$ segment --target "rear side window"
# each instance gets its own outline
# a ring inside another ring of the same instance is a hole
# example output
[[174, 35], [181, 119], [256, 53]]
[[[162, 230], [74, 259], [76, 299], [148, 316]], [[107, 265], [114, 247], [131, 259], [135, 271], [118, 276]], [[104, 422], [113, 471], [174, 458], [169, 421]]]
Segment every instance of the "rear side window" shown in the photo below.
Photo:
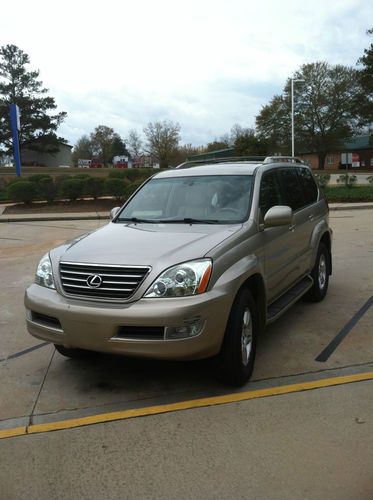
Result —
[[318, 197], [318, 189], [314, 179], [309, 169], [305, 168], [297, 167], [298, 176], [304, 193], [305, 199], [305, 203], [308, 205], [316, 202]]
[[291, 207], [292, 210], [295, 211], [307, 205], [301, 184], [298, 178], [297, 172], [294, 167], [293, 168], [280, 170], [279, 173], [282, 188], [285, 199], [283, 204]]
[[279, 205], [284, 205], [285, 203], [282, 196], [281, 188], [279, 180], [277, 171], [272, 171], [264, 174], [261, 181], [259, 206], [260, 206], [261, 211], [263, 218], [266, 213], [271, 207]]

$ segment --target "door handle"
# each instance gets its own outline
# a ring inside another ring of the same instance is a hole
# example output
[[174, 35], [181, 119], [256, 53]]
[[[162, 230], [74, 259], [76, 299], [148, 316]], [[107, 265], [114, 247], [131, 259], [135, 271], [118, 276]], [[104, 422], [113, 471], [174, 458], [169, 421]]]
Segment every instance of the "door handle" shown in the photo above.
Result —
[[312, 221], [314, 218], [314, 214], [310, 214], [308, 217], [308, 219]]
[[295, 227], [296, 227], [295, 224], [293, 224], [289, 226], [289, 231], [294, 231]]

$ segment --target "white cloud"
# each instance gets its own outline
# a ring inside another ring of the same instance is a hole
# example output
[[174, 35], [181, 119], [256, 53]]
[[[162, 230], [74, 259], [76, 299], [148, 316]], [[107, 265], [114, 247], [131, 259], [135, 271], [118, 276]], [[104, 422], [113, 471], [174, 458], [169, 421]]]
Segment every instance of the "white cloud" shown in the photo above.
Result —
[[234, 122], [253, 126], [255, 115], [275, 92], [280, 92], [286, 79], [302, 64], [318, 60], [354, 65], [370, 41], [365, 33], [373, 13], [373, 6], [363, 0], [337, 0], [328, 3], [323, 0], [263, 0], [259, 2], [244, 0], [190, 0], [184, 3], [167, 0], [108, 1], [104, 2], [67, 0], [56, 8], [47, 0], [18, 0], [16, 15], [13, 4], [3, 4], [0, 22], [0, 45], [13, 42], [30, 55], [32, 68], [40, 68], [42, 80], [55, 98], [60, 109], [68, 111], [68, 117], [59, 132], [73, 143], [82, 133], [88, 133], [99, 124], [111, 125], [124, 136], [130, 127], [142, 129], [150, 119], [172, 119], [181, 122], [183, 141], [202, 144], [228, 131]]

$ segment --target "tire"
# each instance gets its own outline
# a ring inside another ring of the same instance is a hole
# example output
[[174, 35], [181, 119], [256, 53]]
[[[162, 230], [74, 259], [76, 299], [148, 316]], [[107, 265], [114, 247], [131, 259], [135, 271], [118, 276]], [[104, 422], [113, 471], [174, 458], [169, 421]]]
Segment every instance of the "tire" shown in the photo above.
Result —
[[69, 358], [76, 359], [83, 359], [88, 357], [90, 353], [91, 352], [83, 349], [75, 348], [67, 348], [61, 345], [55, 344], [54, 344], [57, 351], [62, 355]]
[[325, 244], [322, 241], [319, 246], [315, 263], [314, 267], [311, 273], [311, 278], [312, 276], [314, 282], [312, 288], [307, 292], [306, 297], [309, 300], [313, 302], [319, 302], [323, 300], [326, 295], [328, 289], [330, 270], [330, 255], [328, 250]]
[[227, 325], [221, 350], [217, 360], [218, 378], [224, 382], [236, 386], [241, 386], [248, 381], [253, 371], [256, 349], [256, 335], [258, 327], [256, 304], [249, 289], [242, 289], [237, 295], [231, 310]]

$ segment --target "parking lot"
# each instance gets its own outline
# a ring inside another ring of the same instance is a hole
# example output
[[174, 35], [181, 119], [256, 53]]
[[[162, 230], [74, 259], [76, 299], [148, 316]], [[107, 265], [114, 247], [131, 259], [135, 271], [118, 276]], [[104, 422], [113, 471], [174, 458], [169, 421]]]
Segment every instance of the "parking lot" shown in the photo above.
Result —
[[[229, 413], [229, 418], [237, 419], [245, 407], [255, 423], [260, 416], [256, 402], [250, 400], [249, 392], [274, 396], [279, 387], [298, 386], [299, 392], [309, 388], [314, 389], [320, 381], [325, 381], [325, 388], [339, 383], [328, 383], [332, 379], [346, 377], [345, 381], [352, 383], [342, 390], [345, 397], [352, 402], [356, 411], [351, 423], [359, 428], [354, 454], [363, 451], [362, 462], [356, 461], [356, 474], [353, 464], [349, 469], [351, 489], [356, 478], [356, 497], [328, 495], [324, 498], [373, 498], [373, 479], [368, 472], [373, 470], [372, 438], [373, 401], [366, 401], [366, 395], [372, 392], [373, 348], [373, 236], [371, 209], [331, 212], [330, 222], [334, 232], [333, 255], [333, 274], [326, 300], [316, 304], [300, 301], [278, 321], [267, 328], [259, 341], [256, 363], [252, 380], [238, 391], [223, 385], [215, 380], [209, 361], [181, 363], [138, 360], [99, 354], [83, 361], [66, 359], [56, 352], [54, 347], [30, 336], [25, 329], [23, 301], [24, 289], [32, 282], [37, 261], [49, 248], [106, 223], [101, 221], [69, 221], [29, 222], [0, 224], [0, 263], [1, 267], [0, 312], [1, 346], [0, 357], [1, 384], [0, 389], [0, 430], [7, 439], [0, 441], [0, 452], [7, 453], [12, 443], [22, 447], [40, 446], [42, 436], [31, 436], [32, 426], [62, 422], [67, 430], [79, 419], [81, 424], [120, 420], [106, 428], [116, 434], [125, 424], [128, 431], [133, 424], [121, 419], [99, 416], [141, 408], [146, 416], [146, 409], [164, 406], [168, 412], [176, 402], [191, 411], [178, 414], [176, 426], [189, 429], [191, 422], [188, 416], [202, 406], [207, 406], [204, 411], [212, 413], [215, 404], [232, 403], [218, 409]], [[341, 393], [336, 388], [310, 391], [297, 396], [268, 397], [260, 403], [270, 419], [278, 413], [283, 419], [279, 425], [282, 433], [292, 433], [292, 419], [304, 404], [313, 404], [311, 414], [317, 407], [319, 417], [332, 413], [339, 408]], [[89, 427], [90, 439], [102, 439], [100, 425]], [[7, 488], [7, 498], [12, 498], [10, 482], [3, 469], [0, 480]], [[237, 394], [243, 394], [244, 406], [237, 407]], [[22, 437], [13, 437], [12, 430], [23, 428]], [[266, 427], [265, 422], [255, 430], [257, 435]], [[122, 497], [134, 498], [132, 490]], [[334, 457], [338, 456], [338, 447], [334, 442], [335, 452]], [[281, 496], [269, 495], [266, 498], [286, 498]], [[320, 498], [309, 492], [307, 498]], [[47, 434], [47, 425], [39, 432]], [[263, 461], [270, 460], [263, 451]], [[219, 459], [214, 456], [210, 467]], [[206, 403], [194, 404], [197, 399]], [[254, 446], [260, 446], [260, 437]], [[298, 396], [303, 400], [298, 406]]]

